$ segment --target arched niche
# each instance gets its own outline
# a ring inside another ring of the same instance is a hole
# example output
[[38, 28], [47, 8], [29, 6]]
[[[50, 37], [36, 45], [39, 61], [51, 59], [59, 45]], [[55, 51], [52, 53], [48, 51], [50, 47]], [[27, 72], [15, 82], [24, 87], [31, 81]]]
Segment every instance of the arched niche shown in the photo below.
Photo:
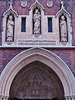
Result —
[[25, 98], [30, 99], [30, 98], [33, 99], [52, 99], [56, 100], [53, 98], [57, 98], [57, 100], [63, 100], [64, 98], [64, 91], [63, 86], [59, 78], [55, 72], [53, 70], [43, 63], [42, 63], [39, 61], [35, 61], [31, 63], [30, 63], [19, 71], [15, 77], [11, 85], [10, 92], [9, 96], [11, 100], [15, 98], [22, 99], [27, 99]]
[[[42, 48], [33, 48], [26, 50], [22, 52], [10, 61], [5, 68], [2, 73], [0, 77], [0, 95], [9, 97], [11, 85], [14, 79], [21, 69], [22, 69], [29, 64], [36, 61], [40, 62], [47, 66], [49, 66], [44, 68], [49, 68], [53, 70], [54, 74], [55, 72], [56, 74], [60, 80], [62, 84], [64, 92], [64, 97], [66, 97], [75, 96], [75, 79], [71, 71], [68, 66], [64, 63], [65, 62], [61, 60], [58, 56], [47, 50]], [[40, 68], [39, 65], [38, 68]]]
[[[9, 45], [13, 42], [14, 42], [14, 33], [15, 31], [14, 31], [15, 30], [15, 18], [14, 15], [12, 13], [9, 13], [9, 15], [7, 15], [7, 17], [6, 17], [6, 34], [5, 34], [5, 42], [8, 42]], [[8, 34], [8, 31], [11, 31], [13, 33], [10, 35], [10, 34]], [[9, 26], [10, 23], [12, 26], [11, 25], [12, 29], [10, 28], [10, 26]], [[10, 18], [13, 18], [10, 20]], [[11, 22], [10, 21], [11, 21]], [[10, 29], [9, 28], [10, 28]]]
[[[13, 7], [12, 7], [12, 2], [10, 2], [10, 6], [9, 6], [9, 9], [4, 12], [4, 14], [3, 14], [3, 32], [2, 32], [2, 44], [4, 46], [6, 45], [7, 46], [7, 45], [14, 45], [15, 44], [15, 27], [17, 23], [16, 23], [18, 15], [17, 12], [13, 9]], [[10, 20], [10, 18], [9, 17], [12, 16], [12, 19]], [[10, 31], [8, 34], [8, 31]], [[8, 37], [9, 39], [7, 39]], [[9, 25], [8, 24], [9, 24]], [[10, 30], [11, 30], [11, 31]], [[10, 33], [10, 34], [9, 34]]]
[[[44, 10], [45, 10], [43, 6], [37, 1], [39, 0], [36, 0], [33, 5], [30, 6], [30, 11], [32, 18], [32, 36], [35, 37], [40, 37], [38, 36], [42, 35], [42, 27], [41, 29], [42, 25], [42, 16], [44, 13], [43, 9]], [[38, 11], [39, 12], [36, 11], [37, 9]], [[36, 15], [35, 16], [35, 14], [36, 14]]]
[[[64, 13], [60, 13], [62, 14], [59, 16], [59, 29], [60, 41], [61, 42], [64, 44], [66, 44], [68, 41], [68, 24], [66, 15]], [[64, 34], [62, 34], [62, 31], [64, 30]], [[62, 26], [63, 25], [65, 26]], [[64, 28], [65, 29], [63, 29], [63, 28]]]
[[[66, 44], [70, 45], [68, 44], [72, 45], [71, 40], [72, 42], [72, 34], [70, 33], [72, 33], [71, 20], [71, 16], [69, 12], [65, 9], [64, 3], [65, 2], [61, 1], [61, 9], [56, 13], [55, 17], [59, 19], [58, 20], [59, 25], [58, 23], [59, 29], [59, 42], [64, 45], [68, 45]], [[66, 36], [66, 38], [62, 40], [61, 37], [62, 32], [61, 34], [61, 28], [60, 24], [61, 20], [61, 16], [64, 16], [63, 25], [64, 23], [67, 24], [63, 26], [67, 28], [62, 29], [65, 31], [66, 31], [66, 35], [64, 34], [63, 34], [65, 38]]]
[[33, 34], [35, 37], [39, 37], [40, 34], [41, 36], [41, 12], [40, 8], [37, 7], [33, 9], [33, 19], [32, 17], [33, 21], [32, 19], [33, 25]]

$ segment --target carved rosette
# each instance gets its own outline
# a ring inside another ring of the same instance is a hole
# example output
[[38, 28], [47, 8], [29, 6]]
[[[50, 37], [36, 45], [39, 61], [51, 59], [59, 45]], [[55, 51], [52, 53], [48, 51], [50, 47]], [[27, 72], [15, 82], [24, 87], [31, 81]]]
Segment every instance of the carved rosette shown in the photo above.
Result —
[[25, 8], [27, 5], [27, 1], [21, 1], [21, 6]]
[[47, 7], [49, 7], [49, 8], [53, 6], [53, 1], [47, 1]]

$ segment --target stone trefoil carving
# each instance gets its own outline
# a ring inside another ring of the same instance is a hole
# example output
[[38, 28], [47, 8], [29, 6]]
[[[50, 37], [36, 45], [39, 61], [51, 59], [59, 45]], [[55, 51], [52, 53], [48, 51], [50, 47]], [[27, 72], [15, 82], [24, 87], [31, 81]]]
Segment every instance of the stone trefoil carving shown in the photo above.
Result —
[[27, 5], [27, 1], [21, 1], [21, 6], [25, 8]]
[[36, 37], [40, 35], [41, 31], [41, 26], [40, 28], [41, 24], [41, 16], [40, 12], [38, 8], [36, 8], [34, 13], [33, 16], [33, 22], [34, 20], [33, 25], [34, 23], [33, 27], [34, 25], [33, 29], [33, 33]]
[[49, 8], [53, 6], [53, 1], [47, 1], [47, 7], [49, 7]]
[[68, 36], [67, 31], [67, 23], [65, 19], [65, 16], [63, 14], [60, 18], [60, 31], [61, 35], [60, 36], [61, 42], [67, 42], [68, 41], [67, 36]]
[[9, 42], [9, 45], [12, 41], [13, 43], [14, 33], [14, 25], [13, 16], [11, 15], [9, 15], [7, 23], [7, 27], [6, 31], [7, 29], [6, 41], [7, 42]]

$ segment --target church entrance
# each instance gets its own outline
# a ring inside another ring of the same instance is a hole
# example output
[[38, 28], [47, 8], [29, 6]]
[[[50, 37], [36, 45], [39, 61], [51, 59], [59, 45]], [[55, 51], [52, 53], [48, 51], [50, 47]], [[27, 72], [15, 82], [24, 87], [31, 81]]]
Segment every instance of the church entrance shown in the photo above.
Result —
[[59, 78], [55, 72], [49, 67], [43, 63], [38, 61], [33, 61], [35, 62], [30, 63], [19, 71], [17, 75], [15, 77], [11, 85], [10, 92], [10, 100], [63, 100], [64, 98], [64, 91], [63, 86]]

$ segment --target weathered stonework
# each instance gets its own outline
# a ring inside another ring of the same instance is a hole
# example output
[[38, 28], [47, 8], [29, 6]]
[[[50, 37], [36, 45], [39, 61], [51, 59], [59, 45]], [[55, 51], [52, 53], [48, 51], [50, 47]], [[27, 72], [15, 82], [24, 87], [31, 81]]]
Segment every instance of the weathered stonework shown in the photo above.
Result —
[[[29, 47], [59, 47], [57, 46], [61, 47], [64, 46], [62, 47], [72, 46], [72, 38], [71, 31], [72, 33], [71, 23], [71, 19], [70, 19], [71, 17], [69, 13], [69, 12], [66, 11], [64, 7], [64, 5], [62, 2], [62, 6], [60, 10], [60, 11], [57, 12], [56, 15], [52, 15], [50, 14], [46, 15], [44, 14], [45, 10], [45, 9], [38, 0], [37, 0], [29, 7], [31, 8], [27, 11], [29, 11], [29, 15], [19, 15], [14, 11], [12, 7], [12, 2], [9, 8], [4, 14], [4, 18], [3, 23], [4, 21], [3, 27], [4, 29], [2, 34], [4, 35], [2, 35], [3, 41], [2, 46], [7, 47], [17, 47], [15, 46], [20, 47], [24, 47], [22, 46]], [[12, 27], [14, 32], [13, 34], [13, 38], [14, 38], [12, 43], [8, 43], [8, 41], [5, 41], [7, 37], [6, 37], [8, 33], [6, 33], [7, 27], [7, 20], [6, 22], [8, 15], [10, 15], [11, 13], [15, 18], [14, 21], [14, 28]], [[63, 13], [65, 17], [66, 15], [66, 31], [67, 29], [66, 34], [67, 34], [66, 38], [66, 42], [65, 40], [62, 40], [59, 38], [63, 38], [65, 39], [65, 37], [61, 37], [62, 32], [61, 34], [60, 30], [61, 30], [59, 23], [59, 17], [62, 16]], [[21, 32], [21, 29], [22, 17], [26, 18], [26, 32]], [[48, 18], [52, 18], [52, 32], [48, 32]], [[39, 12], [38, 16], [35, 12], [33, 15], [33, 13], [35, 9], [38, 9], [38, 14]], [[34, 17], [34, 14], [36, 14], [36, 17], [39, 16], [38, 18], [40, 20], [36, 20], [37, 18]], [[17, 17], [14, 16], [19, 16]], [[40, 28], [37, 28], [38, 27]], [[64, 43], [61, 43], [62, 42]]]
[[[9, 98], [16, 96], [22, 99], [26, 98], [27, 96], [31, 98], [33, 98], [37, 97], [37, 94], [41, 99], [44, 97], [51, 99], [55, 97], [62, 99], [60, 98], [62, 98], [66, 100], [75, 100], [75, 1], [73, 0], [61, 0], [65, 2], [60, 2], [60, 0], [50, 0], [53, 4], [46, 5], [49, 0], [27, 0], [27, 4], [21, 5], [22, 1], [26, 1], [24, 0], [11, 0], [10, 5], [9, 4], [8, 0], [0, 0], [0, 100], [9, 100]], [[41, 34], [36, 37], [33, 33], [33, 16], [35, 9], [39, 9], [39, 10], [41, 17]], [[14, 20], [12, 20], [14, 23], [14, 41], [9, 43], [6, 41], [7, 25], [9, 15], [13, 15]], [[67, 31], [67, 37], [65, 34], [64, 37], [66, 37], [68, 41], [62, 43], [60, 37], [60, 28], [61, 16], [64, 15], [65, 19], [64, 21], [66, 22], [68, 28]], [[26, 19], [26, 32], [21, 32], [21, 20], [24, 16]], [[52, 32], [48, 32], [48, 18], [52, 18], [52, 27], [53, 31]], [[46, 90], [45, 85], [47, 85], [47, 93]], [[44, 80], [45, 78], [47, 81], [46, 83]], [[38, 91], [42, 91], [40, 93], [40, 95]], [[14, 83], [18, 84], [16, 85], [16, 87]], [[19, 81], [17, 83], [16, 79], [17, 80]], [[22, 80], [25, 79], [24, 81]], [[35, 85], [30, 85], [33, 84]], [[29, 87], [24, 87], [27, 86]], [[23, 92], [22, 94], [20, 93]], [[45, 94], [48, 93], [47, 95]], [[62, 95], [57, 95], [60, 94]]]

